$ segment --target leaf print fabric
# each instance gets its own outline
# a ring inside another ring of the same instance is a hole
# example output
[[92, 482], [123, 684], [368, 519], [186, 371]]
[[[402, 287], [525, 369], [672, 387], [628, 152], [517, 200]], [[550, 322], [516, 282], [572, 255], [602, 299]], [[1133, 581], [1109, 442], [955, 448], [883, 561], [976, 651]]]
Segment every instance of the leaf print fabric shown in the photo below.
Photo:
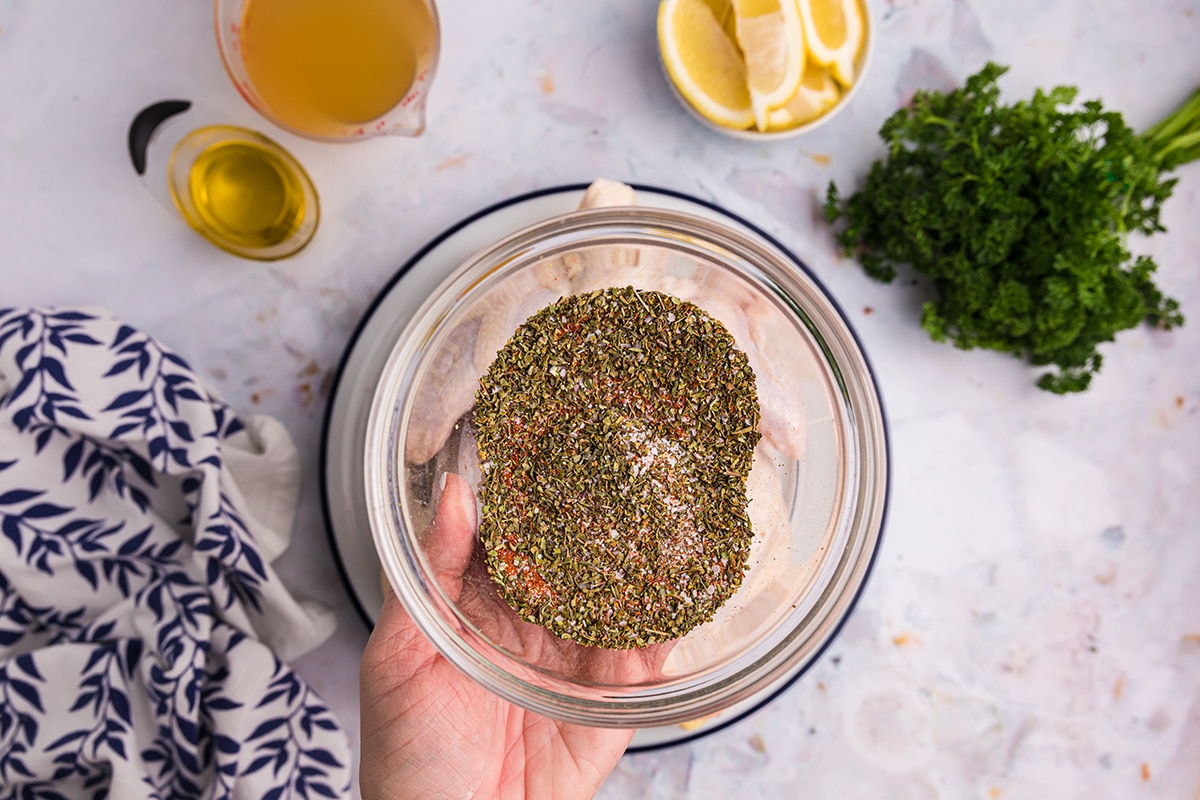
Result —
[[283, 426], [265, 416], [242, 419], [202, 384], [182, 357], [102, 310], [0, 309], [0, 798], [342, 798], [350, 789], [349, 749], [344, 733], [326, 705], [284, 662], [324, 641], [334, 624], [329, 612], [291, 596], [269, 564], [288, 544], [298, 484], [298, 458]]

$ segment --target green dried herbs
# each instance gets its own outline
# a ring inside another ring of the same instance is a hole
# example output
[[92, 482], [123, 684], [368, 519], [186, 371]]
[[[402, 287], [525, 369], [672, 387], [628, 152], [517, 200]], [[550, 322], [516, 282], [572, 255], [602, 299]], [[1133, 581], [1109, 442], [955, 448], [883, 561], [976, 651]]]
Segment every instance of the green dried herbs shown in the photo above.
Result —
[[489, 571], [503, 597], [523, 619], [543, 626], [559, 637], [605, 648], [626, 649], [676, 639], [710, 618], [741, 584], [752, 534], [747, 508], [746, 482], [759, 436], [759, 409], [753, 371], [724, 326], [696, 306], [666, 294], [619, 287], [565, 298], [530, 317], [504, 346], [480, 383], [474, 417], [483, 472], [481, 531]]

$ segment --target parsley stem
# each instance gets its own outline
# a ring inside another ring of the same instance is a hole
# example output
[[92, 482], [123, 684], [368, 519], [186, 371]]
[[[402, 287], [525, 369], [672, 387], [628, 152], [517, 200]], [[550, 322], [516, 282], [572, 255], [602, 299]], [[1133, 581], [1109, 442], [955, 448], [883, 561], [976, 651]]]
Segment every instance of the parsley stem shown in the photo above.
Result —
[[1157, 123], [1142, 133], [1142, 138], [1153, 149], [1155, 159], [1165, 172], [1200, 158], [1200, 89], [1197, 89], [1177, 108]]
[[1177, 150], [1182, 150], [1184, 159], [1177, 164], [1188, 163], [1200, 157], [1200, 129], [1184, 135], [1178, 136], [1156, 152], [1156, 157], [1160, 162], [1164, 160], [1167, 154]]
[[922, 117], [922, 121], [942, 126], [948, 129], [954, 129], [958, 127], [958, 123], [947, 119], [930, 114]]

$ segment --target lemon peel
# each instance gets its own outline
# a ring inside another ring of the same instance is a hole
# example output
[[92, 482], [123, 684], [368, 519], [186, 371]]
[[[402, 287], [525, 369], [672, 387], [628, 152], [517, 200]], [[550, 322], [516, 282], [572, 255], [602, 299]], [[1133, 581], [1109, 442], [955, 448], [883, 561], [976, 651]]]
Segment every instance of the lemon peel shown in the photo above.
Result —
[[684, 99], [704, 118], [718, 125], [734, 129], [746, 129], [755, 124], [745, 62], [706, 0], [663, 0], [659, 7], [658, 32], [661, 57], [669, 77]]
[[856, 60], [863, 43], [865, 26], [863, 10], [858, 0], [799, 0], [800, 15], [803, 23], [809, 58], [816, 64], [829, 67], [837, 81], [848, 89], [856, 79]]

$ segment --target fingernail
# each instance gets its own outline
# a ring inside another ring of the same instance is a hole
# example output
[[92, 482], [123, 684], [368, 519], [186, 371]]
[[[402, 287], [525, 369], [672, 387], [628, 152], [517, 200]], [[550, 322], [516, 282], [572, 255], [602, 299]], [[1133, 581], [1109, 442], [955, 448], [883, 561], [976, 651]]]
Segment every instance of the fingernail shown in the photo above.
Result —
[[464, 479], [458, 478], [463, 481], [464, 489], [460, 494], [463, 509], [464, 519], [474, 531], [478, 523], [477, 516], [476, 500], [474, 493]]
[[449, 473], [445, 471], [441, 473], [438, 485], [438, 494], [444, 492], [446, 485]]

